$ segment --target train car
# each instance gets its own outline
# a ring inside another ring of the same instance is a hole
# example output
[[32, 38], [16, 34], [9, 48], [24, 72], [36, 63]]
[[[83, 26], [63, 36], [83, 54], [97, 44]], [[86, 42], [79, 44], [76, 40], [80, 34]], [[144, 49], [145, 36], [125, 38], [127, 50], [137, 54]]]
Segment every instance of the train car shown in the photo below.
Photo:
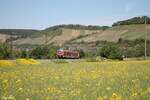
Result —
[[80, 57], [79, 52], [74, 50], [65, 50], [61, 49], [57, 51], [57, 57], [60, 58], [73, 59], [79, 59]]

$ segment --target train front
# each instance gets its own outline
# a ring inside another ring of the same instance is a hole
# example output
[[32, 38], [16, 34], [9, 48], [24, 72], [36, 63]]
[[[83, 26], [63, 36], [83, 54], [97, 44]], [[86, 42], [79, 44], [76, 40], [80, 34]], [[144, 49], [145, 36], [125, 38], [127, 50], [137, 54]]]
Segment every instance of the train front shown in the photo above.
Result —
[[64, 58], [64, 50], [63, 49], [59, 49], [58, 51], [57, 49], [57, 58]]

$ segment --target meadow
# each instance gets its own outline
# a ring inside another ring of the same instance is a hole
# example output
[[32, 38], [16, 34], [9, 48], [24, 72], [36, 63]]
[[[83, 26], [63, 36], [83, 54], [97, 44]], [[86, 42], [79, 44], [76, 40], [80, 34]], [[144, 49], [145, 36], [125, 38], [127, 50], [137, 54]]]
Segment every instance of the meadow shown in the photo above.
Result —
[[110, 61], [88, 62], [84, 61], [80, 62], [60, 62], [42, 61], [38, 61], [31, 59], [18, 59], [13, 61], [5, 60], [0, 60], [0, 99], [3, 100], [149, 100], [150, 98], [150, 60], [144, 61]]

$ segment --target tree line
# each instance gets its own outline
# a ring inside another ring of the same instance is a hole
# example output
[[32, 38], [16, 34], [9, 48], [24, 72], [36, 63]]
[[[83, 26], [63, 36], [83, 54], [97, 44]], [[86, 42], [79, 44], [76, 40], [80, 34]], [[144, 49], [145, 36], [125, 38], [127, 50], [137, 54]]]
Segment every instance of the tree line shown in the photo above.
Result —
[[[129, 58], [132, 57], [143, 57], [144, 55], [144, 39], [126, 40], [120, 38], [117, 43], [104, 41], [100, 41], [95, 44], [98, 45], [102, 45], [102, 47], [96, 52], [86, 52], [82, 50], [78, 50], [81, 58], [91, 58], [99, 56], [110, 59], [118, 59], [122, 60], [124, 56], [125, 57]], [[9, 59], [22, 58], [26, 58], [43, 59], [57, 59], [56, 54], [57, 50], [61, 47], [53, 46], [38, 46], [30, 50], [12, 50], [10, 46], [8, 44], [4, 43], [0, 43], [0, 59]], [[147, 55], [150, 56], [150, 41], [147, 41]]]
[[121, 21], [119, 21], [113, 24], [112, 26], [126, 25], [139, 24], [145, 24], [145, 20], [146, 18], [147, 24], [150, 24], [150, 18], [147, 16], [143, 16], [141, 17], [135, 17], [127, 20]]
[[27, 58], [42, 59], [54, 59], [56, 58], [56, 54], [58, 47], [54, 46], [50, 47], [46, 46], [38, 46], [30, 50], [26, 49], [28, 50], [12, 50], [10, 46], [8, 44], [4, 43], [0, 43], [0, 59], [8, 59], [23, 58]]
[[75, 29], [88, 30], [105, 30], [106, 29], [110, 27], [108, 26], [95, 26], [97, 25], [93, 26], [95, 25], [90, 25], [86, 26], [86, 25], [72, 24], [67, 25], [63, 24], [64, 25], [58, 25], [47, 28], [45, 30], [53, 31], [59, 29], [57, 28], [62, 28]]
[[[91, 58], [95, 57], [100, 56], [104, 58], [113, 59], [117, 59], [122, 60], [124, 58], [140, 57], [144, 57], [145, 47], [144, 48], [145, 44], [145, 43], [144, 39], [127, 40], [121, 38], [117, 40], [119, 41], [118, 42], [114, 42], [102, 41], [98, 41], [94, 44], [97, 46], [101, 46], [98, 51], [94, 52], [83, 52], [85, 51], [80, 52], [81, 57], [83, 58], [87, 58], [91, 57]], [[147, 42], [147, 56], [150, 56], [150, 42], [148, 39]]]

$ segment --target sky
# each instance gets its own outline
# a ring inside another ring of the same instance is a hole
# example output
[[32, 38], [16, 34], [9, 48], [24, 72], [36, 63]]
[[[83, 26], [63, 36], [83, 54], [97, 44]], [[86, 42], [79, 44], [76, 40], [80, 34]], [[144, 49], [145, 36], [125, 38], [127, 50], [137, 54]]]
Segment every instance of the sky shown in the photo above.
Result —
[[114, 22], [127, 19], [138, 16], [146, 15], [150, 15], [150, 0], [0, 0], [0, 29], [43, 29], [52, 26], [62, 24], [72, 24], [93, 25], [97, 25], [101, 26], [104, 25], [111, 26]]

